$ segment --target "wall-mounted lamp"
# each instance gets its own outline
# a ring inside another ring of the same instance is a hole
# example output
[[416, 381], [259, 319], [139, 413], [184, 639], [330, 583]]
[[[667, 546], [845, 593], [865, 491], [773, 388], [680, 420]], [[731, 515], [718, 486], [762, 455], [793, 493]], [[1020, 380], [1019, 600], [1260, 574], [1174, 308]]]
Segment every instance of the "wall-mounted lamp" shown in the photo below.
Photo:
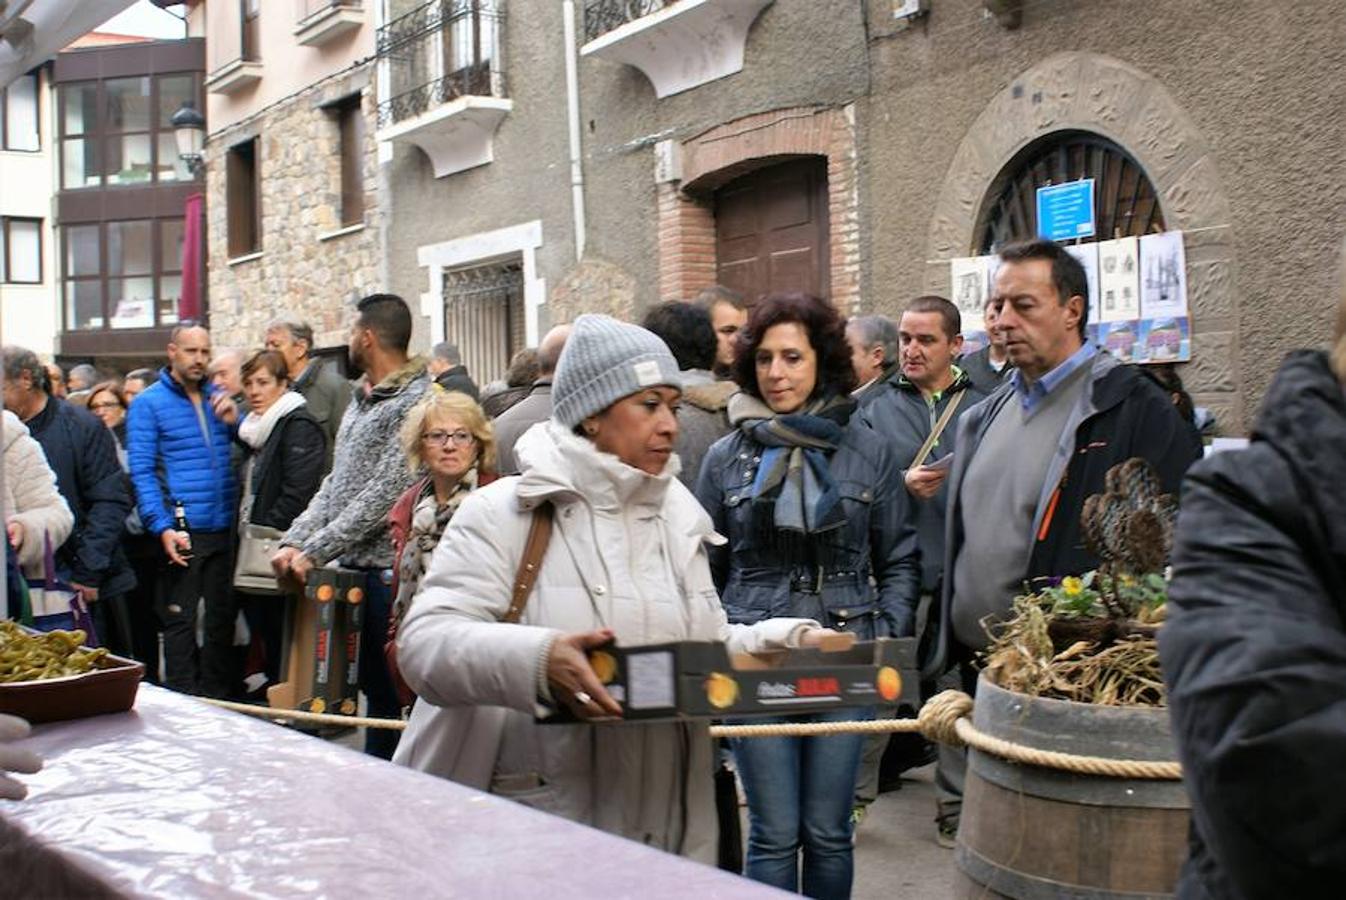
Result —
[[204, 169], [204, 163], [202, 152], [204, 142], [206, 121], [203, 115], [196, 109], [191, 101], [187, 101], [170, 117], [170, 122], [173, 127], [179, 157], [183, 160], [194, 177], [199, 176]]

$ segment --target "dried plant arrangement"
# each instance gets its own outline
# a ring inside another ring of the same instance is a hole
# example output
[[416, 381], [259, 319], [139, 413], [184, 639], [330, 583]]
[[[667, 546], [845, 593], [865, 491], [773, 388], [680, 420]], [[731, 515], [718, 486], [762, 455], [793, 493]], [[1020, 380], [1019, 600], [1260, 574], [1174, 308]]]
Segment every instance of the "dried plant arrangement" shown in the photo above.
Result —
[[1172, 544], [1177, 505], [1170, 495], [1163, 494], [1151, 465], [1137, 457], [1113, 467], [1106, 476], [1104, 493], [1088, 497], [1081, 518], [1086, 543], [1102, 562], [1098, 569], [1080, 575], [1034, 582], [1015, 602], [1007, 620], [986, 626], [992, 641], [985, 654], [986, 676], [999, 686], [1030, 695], [1104, 705], [1165, 706], [1165, 694], [1155, 637], [1165, 615], [1166, 581], [1163, 573]]

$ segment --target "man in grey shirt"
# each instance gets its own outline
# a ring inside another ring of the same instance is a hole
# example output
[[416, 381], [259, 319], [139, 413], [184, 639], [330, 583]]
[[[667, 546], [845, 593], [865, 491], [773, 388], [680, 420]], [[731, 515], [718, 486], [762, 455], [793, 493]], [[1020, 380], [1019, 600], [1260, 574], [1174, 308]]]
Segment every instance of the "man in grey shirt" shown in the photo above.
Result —
[[[1165, 491], [1176, 493], [1187, 467], [1201, 455], [1200, 443], [1161, 390], [1133, 366], [1125, 366], [1085, 341], [1088, 284], [1081, 264], [1057, 244], [1038, 239], [1002, 249], [992, 299], [1013, 372], [1008, 384], [962, 417], [957, 434], [958, 450], [949, 479], [944, 583], [935, 638], [925, 667], [928, 678], [955, 670], [966, 691], [976, 691], [975, 656], [987, 646], [986, 625], [1004, 617], [1027, 582], [1037, 578], [1081, 575], [1100, 563], [1085, 546], [1079, 520], [1085, 498], [1103, 491], [1107, 469], [1136, 456], [1152, 464]], [[951, 847], [961, 809], [964, 756], [942, 745], [936, 781], [941, 843]]]

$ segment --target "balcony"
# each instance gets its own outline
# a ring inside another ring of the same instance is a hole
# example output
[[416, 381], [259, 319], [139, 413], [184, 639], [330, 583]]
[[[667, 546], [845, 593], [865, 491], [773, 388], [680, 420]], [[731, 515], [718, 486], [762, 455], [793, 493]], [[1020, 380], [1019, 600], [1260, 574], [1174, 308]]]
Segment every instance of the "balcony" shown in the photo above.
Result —
[[507, 97], [501, 63], [505, 0], [436, 0], [392, 21], [378, 31], [377, 52], [380, 62], [381, 98], [378, 111], [377, 140], [414, 145], [428, 156], [436, 179], [492, 162], [494, 133], [514, 105]]
[[324, 45], [360, 27], [364, 21], [364, 12], [360, 0], [298, 0], [299, 19], [293, 31], [299, 45], [315, 47]]
[[584, 11], [585, 40], [580, 54], [632, 66], [643, 72], [655, 88], [656, 97], [666, 97], [741, 71], [748, 32], [759, 14], [773, 0], [586, 0]]
[[206, 24], [210, 37], [207, 46], [209, 57], [205, 88], [209, 93], [230, 94], [254, 85], [262, 77], [263, 71], [258, 52], [260, 37], [257, 15], [245, 16], [239, 4], [217, 4], [207, 9], [211, 17]]

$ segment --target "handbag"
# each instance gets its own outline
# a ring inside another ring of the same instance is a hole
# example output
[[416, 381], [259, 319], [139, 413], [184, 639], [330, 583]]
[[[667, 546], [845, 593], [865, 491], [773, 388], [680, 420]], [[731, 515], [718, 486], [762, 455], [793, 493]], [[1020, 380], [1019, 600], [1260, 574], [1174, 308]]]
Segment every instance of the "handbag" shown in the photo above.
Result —
[[240, 538], [233, 576], [234, 588], [252, 593], [279, 594], [283, 593], [271, 567], [271, 559], [280, 549], [284, 531], [270, 527], [246, 523], [240, 528]]
[[[530, 596], [539, 573], [542, 560], [546, 553], [552, 531], [554, 508], [550, 502], [543, 502], [534, 509], [523, 553], [512, 589], [510, 605], [500, 622], [515, 624], [519, 621]], [[396, 641], [400, 620], [390, 615], [384, 647], [384, 652], [390, 676], [402, 707], [412, 706], [416, 696], [401, 674], [398, 662]]]
[[284, 532], [272, 527], [250, 523], [253, 496], [252, 491], [252, 476], [253, 460], [249, 459], [246, 467], [243, 494], [244, 502], [240, 514], [239, 539], [233, 575], [233, 585], [236, 589], [252, 593], [279, 595], [283, 593], [271, 566], [271, 558], [278, 552]]

